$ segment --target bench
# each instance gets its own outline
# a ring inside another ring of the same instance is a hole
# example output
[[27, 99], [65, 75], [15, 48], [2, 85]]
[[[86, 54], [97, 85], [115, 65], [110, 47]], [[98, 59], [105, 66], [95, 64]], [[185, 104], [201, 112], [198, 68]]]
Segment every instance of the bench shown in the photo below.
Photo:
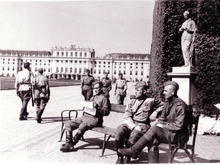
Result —
[[[108, 127], [110, 126], [104, 126], [100, 127], [95, 127], [90, 130], [91, 131], [99, 132], [100, 133], [104, 134], [104, 138], [102, 146], [102, 151], [101, 156], [103, 156], [105, 151], [106, 146], [110, 138], [115, 138], [116, 134], [116, 128]], [[61, 130], [60, 143], [62, 140], [62, 138], [65, 131], [64, 124], [64, 122], [67, 120], [64, 120], [64, 114], [67, 113], [68, 113], [68, 120], [71, 120], [71, 117], [72, 113], [75, 113], [74, 117], [77, 118], [78, 114], [78, 112], [83, 111], [83, 109], [80, 109], [76, 110], [63, 110], [61, 113], [61, 122], [62, 120]], [[126, 106], [127, 105], [111, 104], [111, 107], [110, 116], [112, 112], [117, 113], [122, 113], [124, 114]]]

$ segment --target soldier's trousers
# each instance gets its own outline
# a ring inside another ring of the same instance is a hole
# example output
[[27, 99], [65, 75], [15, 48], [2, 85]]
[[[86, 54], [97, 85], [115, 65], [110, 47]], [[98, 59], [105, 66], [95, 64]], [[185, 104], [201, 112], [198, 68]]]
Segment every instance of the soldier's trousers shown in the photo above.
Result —
[[22, 104], [22, 107], [20, 112], [20, 116], [21, 118], [27, 115], [27, 106], [29, 101], [31, 97], [31, 91], [19, 91], [19, 96], [21, 100]]
[[91, 96], [92, 98], [93, 93], [92, 89], [87, 90], [83, 90], [82, 88], [82, 95], [83, 95], [85, 100], [90, 100]]
[[45, 108], [48, 101], [48, 99], [46, 98], [35, 98], [36, 110], [36, 115], [37, 119], [41, 119], [42, 114], [43, 114]]
[[115, 140], [120, 141], [125, 141], [123, 140], [127, 139], [128, 143], [132, 145], [138, 141], [143, 135], [143, 134], [147, 132], [147, 131], [150, 127], [151, 126], [146, 124], [140, 125], [141, 129], [141, 131], [138, 131], [134, 129], [132, 130], [129, 128], [127, 124], [122, 124], [117, 127], [117, 128]]
[[65, 124], [65, 130], [68, 131], [72, 131], [78, 128], [78, 131], [76, 131], [80, 134], [83, 134], [88, 130], [94, 127], [95, 127], [99, 126], [99, 122], [98, 124], [99, 119], [89, 115], [87, 116], [86, 117], [86, 113], [85, 115], [75, 119], [67, 121]]

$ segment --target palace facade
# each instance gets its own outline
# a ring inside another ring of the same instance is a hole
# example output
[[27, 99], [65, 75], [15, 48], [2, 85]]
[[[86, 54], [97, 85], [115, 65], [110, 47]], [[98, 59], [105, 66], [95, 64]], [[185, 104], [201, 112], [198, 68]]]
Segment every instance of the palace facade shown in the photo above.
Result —
[[76, 80], [80, 80], [84, 74], [86, 69], [90, 69], [93, 76], [97, 79], [102, 78], [104, 71], [108, 71], [110, 79], [114, 79], [118, 78], [118, 74], [121, 72], [127, 80], [131, 81], [140, 80], [148, 81], [149, 76], [150, 60], [150, 55], [148, 54], [115, 53], [108, 54], [103, 57], [95, 57], [95, 50], [92, 48], [82, 48], [72, 45], [69, 47], [52, 47], [52, 51], [33, 51], [11, 50], [0, 50], [0, 75], [5, 76], [16, 76], [17, 72], [21, 70], [24, 62], [30, 62], [31, 64], [32, 71], [36, 76], [37, 71], [40, 67], [44, 69], [44, 74], [51, 78], [67, 78]]

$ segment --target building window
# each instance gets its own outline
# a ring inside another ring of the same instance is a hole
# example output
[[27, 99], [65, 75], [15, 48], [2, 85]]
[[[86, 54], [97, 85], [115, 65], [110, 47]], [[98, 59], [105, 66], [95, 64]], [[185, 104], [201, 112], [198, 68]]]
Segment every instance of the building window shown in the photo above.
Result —
[[87, 57], [87, 53], [85, 52], [84, 56], [85, 54], [85, 57]]
[[57, 56], [59, 56], [59, 52], [57, 52]]
[[65, 71], [66, 72], [68, 72], [68, 68], [66, 66]]
[[82, 57], [82, 52], [80, 52], [80, 57]]
[[77, 68], [75, 68], [75, 74], [77, 72]]
[[114, 74], [116, 74], [116, 70], [114, 70]]
[[136, 75], [138, 75], [138, 72], [136, 70]]
[[61, 72], [63, 72], [63, 67], [61, 67]]
[[37, 67], [35, 67], [35, 71], [37, 71]]
[[1, 69], [4, 70], [4, 67]]
[[141, 75], [143, 75], [143, 71], [141, 71]]
[[81, 73], [82, 69], [83, 68], [79, 68], [79, 73]]
[[99, 75], [101, 72], [101, 70], [99, 70]]
[[77, 52], [75, 52], [75, 57], [77, 57]]
[[130, 71], [130, 75], [132, 75], [132, 71]]
[[70, 73], [72, 73], [72, 67], [70, 67]]
[[126, 71], [124, 71], [124, 75], [126, 75]]
[[73, 56], [73, 52], [71, 52], [71, 58]]
[[48, 68], [48, 72], [50, 72], [50, 68]]
[[62, 52], [62, 56], [64, 56], [64, 52]]
[[68, 56], [68, 52], [66, 52], [66, 56]]

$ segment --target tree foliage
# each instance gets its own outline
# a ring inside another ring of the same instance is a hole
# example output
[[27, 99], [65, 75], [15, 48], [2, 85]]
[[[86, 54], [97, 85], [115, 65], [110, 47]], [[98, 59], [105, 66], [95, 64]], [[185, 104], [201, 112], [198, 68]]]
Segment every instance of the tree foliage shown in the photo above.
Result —
[[196, 34], [194, 54], [194, 65], [197, 72], [196, 81], [195, 83], [198, 91], [197, 102], [197, 106], [207, 112], [212, 113], [217, 109], [213, 108], [213, 104], [220, 102], [220, 31], [220, 0], [180, 0], [176, 1], [172, 0], [157, 0], [155, 2], [153, 28], [153, 34], [151, 50], [151, 59], [150, 74], [151, 90], [155, 96], [161, 97], [163, 87], [163, 83], [169, 79], [167, 73], [172, 71], [172, 67], [179, 66], [183, 66], [184, 62], [181, 49], [181, 35], [178, 31], [184, 21], [183, 14], [185, 10], [190, 10], [191, 14], [191, 18], [195, 21], [198, 29]]

